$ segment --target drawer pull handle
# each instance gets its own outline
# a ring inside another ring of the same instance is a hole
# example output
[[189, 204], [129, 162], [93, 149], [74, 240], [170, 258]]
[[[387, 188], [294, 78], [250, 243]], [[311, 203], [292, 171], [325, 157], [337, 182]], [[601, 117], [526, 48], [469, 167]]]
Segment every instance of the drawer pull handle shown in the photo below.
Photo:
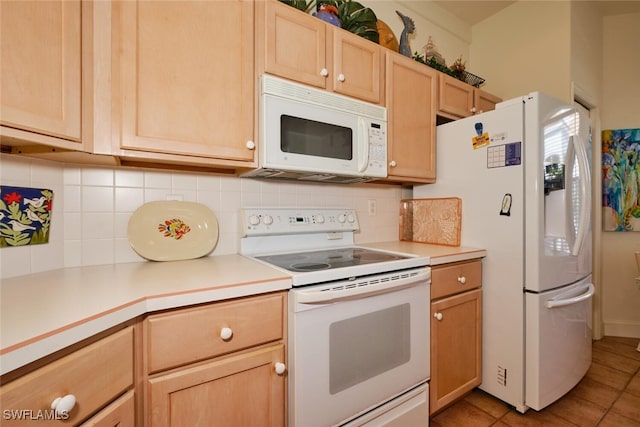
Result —
[[442, 320], [443, 316], [442, 313], [437, 312], [439, 313], [434, 313], [434, 315], [433, 315], [435, 319], [440, 320], [438, 321]]
[[223, 327], [220, 332], [220, 338], [225, 341], [226, 341], [230, 340], [233, 335], [233, 333], [232, 329], [227, 327]]
[[76, 398], [73, 394], [69, 394], [62, 397], [57, 397], [51, 404], [51, 409], [53, 409], [57, 415], [67, 415], [74, 407], [76, 403]]
[[461, 277], [457, 277], [459, 278], [457, 279], [459, 283], [464, 284], [466, 283], [466, 277], [464, 276], [459, 276]]
[[274, 366], [276, 374], [281, 376], [282, 375], [284, 374], [286, 370], [286, 366], [285, 364], [281, 362], [277, 362]]

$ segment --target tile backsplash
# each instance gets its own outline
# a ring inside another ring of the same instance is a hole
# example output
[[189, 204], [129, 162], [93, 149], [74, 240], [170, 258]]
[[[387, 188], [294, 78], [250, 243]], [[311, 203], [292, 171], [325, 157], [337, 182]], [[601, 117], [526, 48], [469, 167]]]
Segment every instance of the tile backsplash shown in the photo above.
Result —
[[[0, 279], [67, 267], [144, 261], [131, 249], [127, 237], [127, 225], [132, 213], [141, 205], [150, 201], [171, 199], [203, 203], [215, 213], [219, 224], [219, 239], [212, 255], [232, 254], [238, 252], [240, 238], [239, 209], [243, 207], [352, 207], [357, 209], [361, 230], [355, 235], [356, 243], [397, 240], [400, 200], [411, 197], [411, 189], [398, 186], [370, 184], [339, 185], [259, 180], [194, 173], [125, 168], [110, 168], [67, 164], [3, 154], [0, 158], [0, 184], [5, 185], [50, 188], [54, 193], [51, 234], [48, 244], [0, 249]], [[369, 203], [372, 199], [376, 203], [375, 215], [369, 215]]]

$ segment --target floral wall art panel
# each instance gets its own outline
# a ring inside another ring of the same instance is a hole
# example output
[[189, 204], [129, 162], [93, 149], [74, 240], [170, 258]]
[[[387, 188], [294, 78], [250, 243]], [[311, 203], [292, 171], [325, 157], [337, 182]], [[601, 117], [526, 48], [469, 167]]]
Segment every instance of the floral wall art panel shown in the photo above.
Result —
[[603, 231], [640, 231], [640, 129], [602, 130], [602, 144], [603, 208]]
[[53, 190], [8, 186], [0, 186], [0, 248], [48, 243], [50, 230], [53, 196]]

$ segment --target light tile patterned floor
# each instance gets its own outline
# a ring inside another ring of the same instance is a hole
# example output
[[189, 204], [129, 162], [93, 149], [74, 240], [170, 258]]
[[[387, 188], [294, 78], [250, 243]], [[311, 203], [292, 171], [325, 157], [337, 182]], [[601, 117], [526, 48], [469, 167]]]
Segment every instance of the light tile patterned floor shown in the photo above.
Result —
[[502, 427], [526, 427], [531, 426], [560, 427], [589, 427], [593, 426], [606, 427], [640, 427], [640, 352], [636, 351], [639, 340], [634, 338], [607, 337], [593, 342], [593, 362], [585, 378], [560, 400], [541, 411], [529, 410], [523, 415], [505, 403], [478, 389], [475, 390], [453, 405], [432, 417], [429, 424], [433, 427], [485, 427], [489, 426]]

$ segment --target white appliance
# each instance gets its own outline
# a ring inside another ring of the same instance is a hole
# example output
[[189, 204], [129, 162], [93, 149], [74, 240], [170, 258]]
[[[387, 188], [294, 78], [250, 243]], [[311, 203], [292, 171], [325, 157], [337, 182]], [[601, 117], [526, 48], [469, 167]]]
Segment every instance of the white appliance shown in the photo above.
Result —
[[347, 183], [362, 182], [387, 176], [387, 151], [386, 108], [330, 92], [316, 89], [264, 74], [261, 79], [260, 113], [259, 168], [248, 172], [244, 176], [253, 177], [291, 179], [337, 183]]
[[486, 248], [488, 252], [483, 264], [483, 381], [480, 388], [525, 412], [529, 407], [538, 410], [557, 400], [579, 382], [590, 366], [592, 338], [591, 306], [594, 289], [591, 279], [591, 210], [590, 149], [587, 144], [589, 128], [588, 118], [582, 117], [576, 109], [541, 93], [532, 94], [498, 104], [496, 110], [437, 126], [438, 177], [435, 184], [414, 187], [414, 198], [454, 196], [462, 198], [462, 244]]
[[356, 212], [351, 209], [292, 209], [257, 208], [242, 210], [244, 237], [241, 241], [241, 253], [281, 270], [292, 276], [293, 288], [289, 293], [288, 339], [289, 427], [362, 426], [428, 426], [428, 383], [430, 368], [430, 277], [429, 258], [394, 252], [369, 249], [353, 245], [353, 233], [359, 228]]

